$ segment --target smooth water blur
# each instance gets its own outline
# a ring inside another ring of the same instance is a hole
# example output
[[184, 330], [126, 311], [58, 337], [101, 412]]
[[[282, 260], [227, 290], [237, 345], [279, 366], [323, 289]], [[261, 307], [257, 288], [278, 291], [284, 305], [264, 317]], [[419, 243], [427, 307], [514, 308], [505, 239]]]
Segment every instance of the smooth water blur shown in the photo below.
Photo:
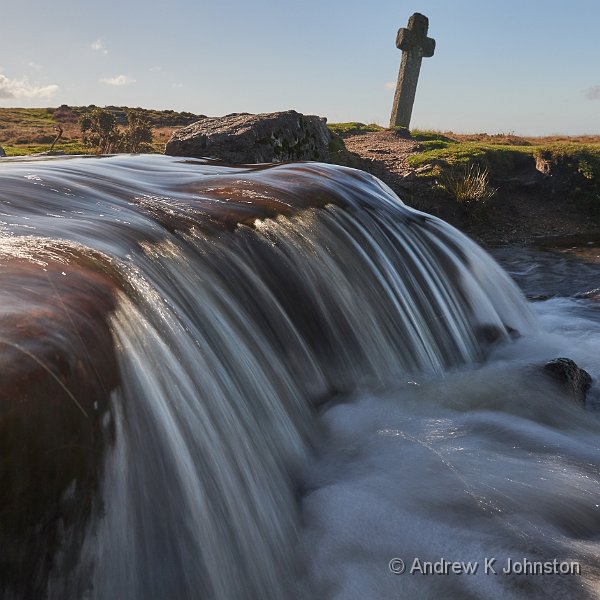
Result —
[[[399, 381], [396, 389], [352, 394], [327, 408], [321, 415], [322, 438], [318, 454], [304, 475], [303, 517], [307, 525], [303, 532], [304, 547], [311, 561], [305, 584], [316, 597], [341, 599], [380, 598], [515, 598], [600, 598], [600, 424], [598, 379], [600, 375], [600, 306], [596, 300], [569, 297], [563, 284], [562, 295], [531, 305], [540, 322], [540, 330], [513, 343], [495, 348], [485, 365], [457, 369], [442, 378], [421, 377]], [[552, 264], [545, 253], [512, 251], [510, 264], [516, 273], [552, 271], [544, 288], [543, 279], [523, 280], [524, 291], [545, 297], [557, 295], [556, 281], [572, 279], [576, 293], [594, 265], [568, 261], [564, 271], [560, 260]], [[594, 382], [584, 407], [576, 404], [542, 375], [540, 366], [557, 356], [569, 356], [592, 375]], [[509, 559], [516, 563], [525, 559], [544, 562], [556, 560], [578, 563], [581, 573], [572, 575], [501, 573]], [[475, 574], [423, 575], [418, 568], [409, 574], [414, 561], [469, 561], [480, 566]], [[388, 565], [393, 558], [404, 559], [407, 571], [399, 575], [391, 572]], [[497, 559], [492, 565], [499, 574], [485, 571], [485, 559]], [[599, 282], [587, 279], [588, 287]]]
[[[596, 418], [564, 400], [525, 369], [562, 353], [578, 360], [596, 377], [597, 338], [581, 321], [581, 333], [559, 305], [535, 306], [545, 326], [555, 318], [565, 326], [545, 334], [515, 285], [487, 254], [449, 225], [405, 207], [384, 184], [358, 171], [317, 164], [239, 167], [153, 156], [3, 162], [0, 166], [0, 258], [12, 266], [9, 284], [19, 286], [22, 261], [40, 272], [59, 259], [66, 279], [74, 267], [107, 273], [115, 286], [116, 309], [109, 317], [120, 377], [106, 420], [114, 423], [114, 438], [104, 456], [97, 517], [72, 525], [86, 530], [76, 569], [51, 573], [50, 598], [245, 598], [508, 597], [512, 579], [393, 576], [386, 565], [394, 556], [448, 556], [449, 561], [490, 552], [574, 556], [591, 566], [597, 514], [588, 500], [596, 493]], [[589, 569], [584, 579], [558, 581], [556, 591], [578, 592], [595, 577]], [[549, 585], [544, 577], [530, 583], [532, 592]], [[576, 338], [580, 353], [568, 348]]]
[[583, 298], [592, 298], [600, 296], [600, 250], [596, 245], [587, 245], [580, 247], [526, 248], [508, 247], [493, 249], [491, 254], [514, 279], [522, 289], [528, 298], [535, 300], [546, 299], [557, 296], [562, 297], [576, 296]]

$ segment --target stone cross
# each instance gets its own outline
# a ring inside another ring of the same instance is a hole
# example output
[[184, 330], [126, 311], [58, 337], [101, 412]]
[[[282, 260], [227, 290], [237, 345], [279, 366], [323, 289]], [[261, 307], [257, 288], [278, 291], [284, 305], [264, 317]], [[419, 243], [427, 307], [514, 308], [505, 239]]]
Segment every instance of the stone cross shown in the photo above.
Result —
[[435, 48], [435, 40], [427, 36], [429, 19], [420, 13], [414, 13], [409, 19], [407, 28], [401, 28], [397, 33], [396, 45], [402, 52], [402, 57], [395, 94], [390, 124], [390, 128], [398, 126], [409, 128], [410, 121], [416, 92], [417, 84], [422, 58], [433, 56]]

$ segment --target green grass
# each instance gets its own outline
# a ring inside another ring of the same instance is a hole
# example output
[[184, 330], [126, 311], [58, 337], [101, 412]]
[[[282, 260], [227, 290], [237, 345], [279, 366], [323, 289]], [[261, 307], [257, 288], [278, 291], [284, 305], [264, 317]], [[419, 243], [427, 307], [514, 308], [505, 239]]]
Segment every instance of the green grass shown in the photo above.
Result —
[[423, 150], [409, 157], [409, 164], [416, 168], [428, 165], [434, 166], [441, 163], [452, 165], [462, 165], [474, 162], [479, 163], [491, 169], [505, 169], [512, 170], [519, 167], [522, 163], [524, 158], [533, 156], [534, 147], [523, 147], [472, 142], [445, 141], [428, 140], [421, 143]]
[[451, 143], [456, 143], [457, 140], [454, 139], [435, 131], [418, 130], [414, 130], [410, 132], [410, 136], [414, 139], [421, 142], [428, 142]]
[[[538, 144], [512, 136], [510, 143], [506, 143], [507, 136], [489, 136], [483, 141], [468, 141], [452, 138], [446, 135], [435, 132], [423, 131], [413, 131], [410, 136], [420, 142], [421, 151], [409, 157], [409, 164], [415, 168], [429, 165], [433, 166], [444, 164], [458, 166], [474, 162], [493, 170], [505, 169], [510, 170], [522, 166], [525, 160], [546, 154], [555, 161], [562, 157], [573, 156], [597, 156], [600, 151], [600, 143], [564, 142], [549, 144]], [[521, 139], [521, 144], [512, 141]]]
[[418, 176], [435, 182], [459, 180], [461, 184], [467, 177], [458, 177], [457, 173], [467, 173], [469, 168], [475, 167], [489, 173], [489, 179], [500, 181], [515, 176], [520, 170], [532, 172], [537, 168], [553, 176], [553, 180], [565, 197], [573, 201], [577, 207], [596, 217], [600, 217], [600, 139], [591, 136], [586, 139], [522, 138], [511, 134], [491, 136], [484, 134], [451, 137], [437, 132], [425, 131], [412, 131], [411, 136], [420, 143], [421, 150], [408, 158], [409, 165], [420, 170]]
[[345, 123], [332, 123], [327, 125], [331, 132], [340, 136], [341, 137], [345, 137], [362, 133], [381, 131], [384, 128], [376, 124], [366, 124], [359, 122], [347, 122]]
[[[17, 145], [4, 145], [3, 147], [7, 156], [21, 156], [45, 152], [50, 149], [51, 144], [21, 144]], [[65, 152], [65, 154], [90, 154], [90, 149], [78, 141], [61, 141], [55, 146], [54, 150]]]

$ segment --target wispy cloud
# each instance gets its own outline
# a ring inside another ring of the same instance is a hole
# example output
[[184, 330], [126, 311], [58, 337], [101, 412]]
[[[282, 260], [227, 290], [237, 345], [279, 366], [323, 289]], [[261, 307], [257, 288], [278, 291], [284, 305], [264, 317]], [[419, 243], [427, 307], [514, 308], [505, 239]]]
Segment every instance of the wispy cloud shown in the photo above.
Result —
[[394, 90], [396, 87], [396, 82], [386, 82], [384, 85], [384, 89], [389, 90]]
[[59, 89], [59, 86], [55, 84], [42, 86], [30, 84], [27, 78], [19, 79], [11, 79], [0, 73], [0, 99], [17, 99], [21, 98], [30, 99], [36, 98], [43, 99], [48, 99], [55, 95]]
[[182, 83], [172, 83], [172, 87], [175, 88], [180, 88], [184, 87], [184, 84]]
[[42, 65], [39, 64], [34, 62], [28, 62], [28, 64], [27, 66], [32, 69], [38, 71], [42, 69]]
[[585, 90], [584, 93], [587, 99], [594, 101], [596, 101], [600, 100], [600, 85], [596, 85]]
[[99, 37], [98, 39], [91, 43], [90, 46], [91, 49], [97, 52], [100, 52], [105, 55], [108, 54], [108, 50], [105, 48], [103, 40]]
[[128, 76], [124, 75], [120, 75], [110, 78], [104, 78], [100, 79], [100, 82], [108, 85], [117, 86], [122, 86], [132, 84], [136, 82], [136, 80]]
[[154, 67], [150, 67], [149, 70], [151, 72], [158, 72], [162, 71], [162, 67], [160, 66], [152, 66]]

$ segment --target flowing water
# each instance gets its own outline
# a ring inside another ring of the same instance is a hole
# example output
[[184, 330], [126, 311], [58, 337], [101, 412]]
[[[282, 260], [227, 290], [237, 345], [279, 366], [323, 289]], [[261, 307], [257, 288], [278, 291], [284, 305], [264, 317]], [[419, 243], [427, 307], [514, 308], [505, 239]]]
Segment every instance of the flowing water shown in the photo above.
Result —
[[[384, 184], [358, 171], [314, 164], [230, 168], [211, 162], [149, 156], [22, 161], [6, 160], [0, 165], [0, 356], [5, 367], [0, 382], [0, 423], [6, 467], [0, 471], [0, 517], [20, 527], [0, 526], [0, 540], [12, 550], [0, 562], [2, 597], [163, 599], [167, 598], [270, 599], [599, 597], [600, 490], [597, 391], [593, 386], [585, 407], [576, 404], [540, 372], [545, 360], [566, 355], [598, 378], [600, 325], [593, 293], [595, 268], [574, 266], [583, 284], [565, 268], [561, 288], [551, 277], [555, 263], [537, 255], [497, 254], [529, 296], [545, 300], [529, 304], [507, 274], [484, 251], [445, 223], [405, 207]], [[578, 566], [578, 574], [524, 575], [500, 572], [508, 561], [565, 561]], [[472, 574], [423, 574], [412, 568], [414, 561], [469, 561], [477, 566]], [[485, 572], [484, 559], [492, 560], [497, 573]], [[393, 573], [400, 558], [407, 568], [403, 574]]]

